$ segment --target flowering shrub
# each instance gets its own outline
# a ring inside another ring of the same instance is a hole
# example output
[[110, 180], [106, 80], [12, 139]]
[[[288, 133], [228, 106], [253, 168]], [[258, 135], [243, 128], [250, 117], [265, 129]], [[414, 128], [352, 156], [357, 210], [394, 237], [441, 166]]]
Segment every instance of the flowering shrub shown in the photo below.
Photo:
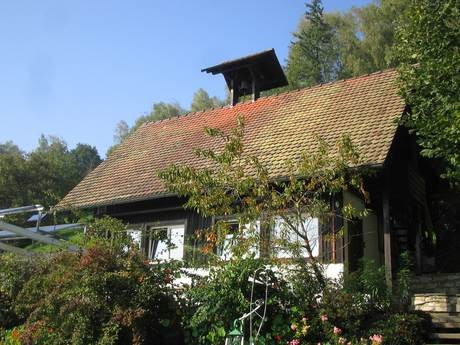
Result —
[[[122, 232], [123, 226], [120, 222], [104, 218], [94, 224], [90, 231], [89, 246], [84, 253], [71, 253], [63, 252], [26, 261], [11, 255], [2, 255], [0, 269], [0, 344], [10, 345], [113, 344], [202, 344], [221, 345], [236, 319], [249, 311], [251, 284], [249, 279], [259, 267], [275, 263], [253, 258], [235, 258], [223, 265], [213, 267], [207, 277], [195, 277], [192, 286], [179, 288], [173, 284], [179, 275], [181, 266], [176, 262], [150, 265], [135, 248], [131, 248]], [[317, 272], [313, 272], [305, 262], [289, 265], [289, 271], [283, 270], [270, 274], [270, 285], [268, 289], [267, 316], [255, 345], [303, 345], [310, 344], [333, 345], [378, 345], [382, 344], [407, 345], [421, 343], [428, 329], [423, 317], [418, 314], [406, 312], [391, 303], [381, 270], [367, 267], [348, 277], [345, 283], [317, 279]], [[265, 295], [265, 286], [255, 284], [255, 300]], [[247, 340], [249, 336], [247, 320], [243, 328]]]
[[96, 245], [91, 247], [83, 254], [61, 253], [46, 260], [39, 266], [35, 273], [23, 286], [16, 299], [14, 309], [19, 318], [25, 320], [23, 329], [18, 330], [20, 343], [26, 344], [148, 344], [154, 339], [156, 344], [173, 344], [180, 343], [182, 338], [180, 329], [181, 317], [180, 299], [176, 290], [171, 283], [173, 277], [178, 271], [175, 263], [151, 266], [136, 252], [127, 251], [115, 252], [106, 246]]

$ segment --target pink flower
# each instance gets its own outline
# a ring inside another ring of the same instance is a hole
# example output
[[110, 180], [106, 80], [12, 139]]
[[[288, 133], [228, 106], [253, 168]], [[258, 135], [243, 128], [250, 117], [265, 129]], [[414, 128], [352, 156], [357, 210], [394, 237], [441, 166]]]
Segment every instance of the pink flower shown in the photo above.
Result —
[[291, 330], [295, 332], [297, 329], [297, 325], [295, 324], [291, 324], [290, 329], [291, 327]]
[[304, 317], [300, 320], [304, 323], [305, 323], [309, 320], [305, 317]]
[[372, 344], [381, 344], [383, 341], [383, 336], [378, 334], [375, 334], [369, 338], [372, 342]]
[[326, 315], [322, 315], [321, 317], [321, 321], [324, 322], [328, 321], [328, 316]]
[[333, 333], [336, 335], [338, 335], [342, 333], [342, 330], [339, 328], [335, 326], [333, 328]]
[[300, 340], [296, 339], [292, 340], [287, 344], [292, 345], [300, 345]]

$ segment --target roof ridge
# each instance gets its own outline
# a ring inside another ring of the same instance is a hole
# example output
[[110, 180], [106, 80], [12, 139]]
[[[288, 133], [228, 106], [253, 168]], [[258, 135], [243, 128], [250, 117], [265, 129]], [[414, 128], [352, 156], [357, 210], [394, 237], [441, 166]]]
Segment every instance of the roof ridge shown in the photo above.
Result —
[[396, 71], [396, 68], [387, 68], [389, 69], [380, 70], [373, 72], [361, 75], [348, 78], [344, 78], [324, 83], [320, 83], [315, 85], [297, 88], [290, 90], [283, 91], [275, 94], [263, 96], [259, 97], [257, 101], [247, 100], [240, 102], [233, 106], [227, 105], [229, 104], [215, 107], [208, 108], [203, 110], [186, 112], [183, 114], [162, 119], [151, 121], [147, 121], [142, 124], [141, 127], [154, 124], [182, 118], [191, 116], [210, 111], [213, 111], [230, 107], [232, 108], [236, 107], [240, 105], [251, 103], [255, 103], [259, 100], [272, 98], [280, 96], [284, 94], [290, 94], [307, 90], [320, 88], [331, 85], [368, 77], [374, 75], [382, 74], [387, 72]]

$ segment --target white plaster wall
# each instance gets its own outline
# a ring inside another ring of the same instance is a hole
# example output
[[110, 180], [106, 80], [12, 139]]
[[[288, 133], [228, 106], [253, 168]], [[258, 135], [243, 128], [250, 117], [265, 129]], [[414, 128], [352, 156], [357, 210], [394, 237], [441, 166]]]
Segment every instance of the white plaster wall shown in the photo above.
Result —
[[343, 276], [344, 268], [344, 264], [342, 263], [336, 263], [334, 264], [326, 264], [324, 268], [326, 277], [332, 279], [338, 280], [339, 279]]

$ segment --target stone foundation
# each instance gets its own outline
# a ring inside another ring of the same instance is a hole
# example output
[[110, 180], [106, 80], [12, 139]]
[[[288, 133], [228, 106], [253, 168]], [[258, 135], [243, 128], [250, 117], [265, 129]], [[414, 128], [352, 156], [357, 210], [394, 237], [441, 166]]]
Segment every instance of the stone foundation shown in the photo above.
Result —
[[427, 293], [425, 294], [414, 294], [412, 300], [412, 305], [415, 310], [419, 310], [431, 313], [433, 312], [454, 313], [460, 312], [460, 295], [448, 295], [433, 293]]

